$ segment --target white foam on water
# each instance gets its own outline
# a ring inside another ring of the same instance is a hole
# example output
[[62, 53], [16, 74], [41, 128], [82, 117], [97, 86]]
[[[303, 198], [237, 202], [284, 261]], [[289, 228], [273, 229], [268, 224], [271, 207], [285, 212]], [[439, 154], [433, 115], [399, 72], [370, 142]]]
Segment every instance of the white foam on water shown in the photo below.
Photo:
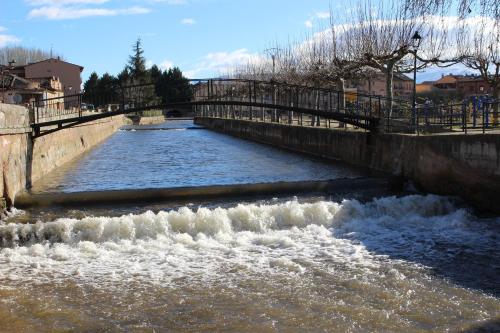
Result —
[[248, 275], [265, 273], [274, 274], [306, 274], [312, 270], [328, 272], [351, 270], [357, 274], [380, 274], [380, 266], [385, 265], [384, 273], [402, 279], [406, 277], [391, 266], [393, 261], [387, 257], [393, 253], [419, 254], [431, 250], [436, 242], [459, 244], [479, 248], [488, 246], [488, 233], [469, 226], [470, 215], [464, 210], [458, 209], [446, 198], [431, 195], [425, 196], [414, 195], [401, 198], [392, 197], [377, 199], [364, 204], [354, 200], [345, 200], [340, 203], [325, 201], [301, 203], [296, 200], [265, 205], [241, 204], [233, 208], [195, 209], [184, 207], [174, 211], [154, 213], [149, 211], [139, 215], [126, 215], [119, 217], [88, 217], [80, 220], [63, 218], [50, 222], [31, 224], [0, 224], [0, 277], [13, 281], [38, 283], [73, 278], [99, 284], [121, 280], [146, 280], [151, 283], [170, 284], [180, 278], [207, 280], [220, 279], [230, 274]]

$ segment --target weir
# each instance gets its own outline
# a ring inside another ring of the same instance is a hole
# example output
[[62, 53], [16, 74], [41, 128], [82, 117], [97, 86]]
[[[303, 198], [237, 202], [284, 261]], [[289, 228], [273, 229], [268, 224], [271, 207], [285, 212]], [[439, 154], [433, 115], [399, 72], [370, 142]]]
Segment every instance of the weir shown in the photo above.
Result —
[[[345, 105], [339, 101], [348, 98], [347, 93], [329, 89], [289, 84], [284, 82], [235, 79], [209, 79], [205, 80], [192, 80], [193, 98], [185, 101], [164, 101], [158, 105], [143, 97], [156, 88], [151, 84], [116, 88], [109, 96], [95, 96], [81, 94], [38, 101], [29, 109], [4, 105], [0, 109], [0, 134], [2, 149], [0, 156], [3, 166], [0, 193], [9, 207], [14, 203], [16, 195], [45, 174], [102, 141], [124, 124], [124, 116], [151, 110], [183, 110], [196, 116], [197, 123], [217, 131], [299, 152], [342, 161], [413, 181], [422, 191], [450, 195], [458, 195], [482, 210], [500, 212], [495, 199], [500, 183], [500, 148], [497, 123], [488, 122], [489, 117], [497, 115], [494, 103], [484, 103], [482, 111], [482, 125], [478, 126], [476, 114], [472, 123], [465, 104], [445, 109], [441, 106], [419, 110], [411, 108], [407, 102], [396, 100], [387, 101], [384, 97], [358, 94], [349, 97], [350, 102]], [[115, 107], [93, 112], [81, 109], [82, 102], [103, 101]], [[53, 107], [62, 103], [66, 106], [64, 110]], [[395, 105], [389, 112], [386, 105]], [[441, 132], [438, 136], [428, 133]]]
[[209, 199], [229, 197], [234, 198], [249, 196], [258, 196], [267, 195], [311, 193], [334, 194], [390, 190], [390, 184], [388, 179], [382, 178], [351, 178], [347, 179], [338, 179], [327, 181], [306, 181], [227, 185], [150, 189], [98, 191], [88, 192], [31, 194], [22, 191], [16, 198], [16, 207], [21, 208], [27, 208], [37, 206], [50, 206], [54, 205], [67, 206], [81, 206], [89, 205], [127, 203], [137, 203], [179, 201], [183, 201], [195, 199]]

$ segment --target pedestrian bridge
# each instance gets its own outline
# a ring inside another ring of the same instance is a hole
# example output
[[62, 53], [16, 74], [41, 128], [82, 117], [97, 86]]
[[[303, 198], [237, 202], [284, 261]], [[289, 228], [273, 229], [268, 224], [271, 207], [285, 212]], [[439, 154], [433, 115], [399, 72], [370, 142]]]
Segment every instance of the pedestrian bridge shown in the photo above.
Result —
[[[156, 110], [164, 115], [184, 113], [188, 112], [196, 117], [234, 119], [285, 124], [289, 125], [352, 128], [374, 132], [378, 131], [415, 133], [452, 132], [465, 132], [469, 130], [481, 132], [498, 129], [498, 101], [490, 100], [479, 100], [472, 104], [467, 100], [457, 104], [435, 105], [421, 104], [413, 108], [407, 100], [390, 99], [376, 95], [365, 95], [353, 92], [343, 92], [332, 89], [322, 88], [272, 81], [262, 81], [242, 79], [220, 79], [189, 80], [191, 93], [189, 98], [166, 100], [159, 97], [167, 93], [153, 84], [109, 87], [104, 93], [96, 94], [89, 92], [34, 102], [31, 109], [31, 124], [35, 138], [66, 128], [92, 121], [118, 115], [140, 115], [149, 110]], [[175, 86], [167, 88], [175, 91]]]
[[[106, 94], [94, 95], [87, 93], [37, 101], [32, 105], [32, 119], [33, 137], [39, 137], [66, 128], [92, 121], [122, 114], [129, 115], [138, 114], [150, 110], [161, 110], [165, 112], [176, 110], [187, 110], [196, 116], [229, 118], [313, 126], [331, 126], [336, 123], [340, 126], [348, 125], [370, 131], [377, 130], [385, 101], [384, 97], [344, 93], [335, 90], [283, 83], [272, 81], [262, 81], [239, 79], [207, 79], [205, 80], [190, 80], [192, 96], [189, 100], [163, 101], [156, 96], [162, 93], [152, 84], [146, 84], [122, 87], [118, 86], [112, 88]], [[88, 106], [93, 104], [98, 108], [92, 109]]]

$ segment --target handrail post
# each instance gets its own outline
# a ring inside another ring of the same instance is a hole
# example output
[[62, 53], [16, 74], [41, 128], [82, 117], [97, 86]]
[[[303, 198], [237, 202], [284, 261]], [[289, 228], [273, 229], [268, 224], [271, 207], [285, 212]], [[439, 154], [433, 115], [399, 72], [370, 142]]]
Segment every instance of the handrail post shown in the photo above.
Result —
[[462, 116], [463, 126], [463, 130], [467, 135], [467, 117], [466, 108], [464, 103], [462, 103]]
[[482, 131], [484, 135], [485, 132], [485, 110], [483, 107], [482, 112]]

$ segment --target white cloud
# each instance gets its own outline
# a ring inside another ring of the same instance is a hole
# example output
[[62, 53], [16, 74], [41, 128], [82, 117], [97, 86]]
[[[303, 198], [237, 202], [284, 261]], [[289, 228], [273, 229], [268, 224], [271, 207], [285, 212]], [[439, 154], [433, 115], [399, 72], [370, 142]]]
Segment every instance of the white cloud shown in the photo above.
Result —
[[186, 19], [182, 19], [181, 22], [182, 24], [187, 25], [193, 25], [197, 22], [193, 19], [191, 18], [184, 18]]
[[134, 7], [119, 9], [93, 8], [65, 7], [46, 6], [44, 7], [36, 8], [30, 11], [27, 18], [44, 18], [50, 20], [60, 20], [75, 19], [94, 16], [109, 16], [128, 15], [145, 14], [150, 12], [150, 9], [142, 7]]
[[[167, 59], [163, 61], [158, 65], [158, 68], [162, 70], [162, 71], [167, 70], [174, 67], [174, 63], [171, 61]], [[146, 68], [151, 68], [155, 63], [151, 60], [148, 59], [146, 62]]]
[[186, 71], [185, 75], [190, 78], [196, 78], [201, 75], [206, 76], [221, 75], [226, 74], [239, 66], [256, 61], [261, 57], [255, 53], [250, 53], [247, 49], [243, 48], [230, 52], [220, 52], [210, 53], [204, 56], [199, 63], [196, 64], [193, 69]]
[[171, 5], [180, 5], [185, 4], [188, 2], [185, 0], [149, 0], [153, 2], [165, 3]]
[[308, 28], [313, 28], [313, 24], [312, 20], [306, 20], [304, 23], [304, 25]]
[[317, 12], [316, 15], [317, 18], [322, 19], [326, 19], [330, 18], [330, 12]]
[[165, 59], [167, 60], [165, 60], [159, 64], [159, 68], [162, 70], [166, 70], [174, 67], [174, 63], [172, 61]]
[[[20, 39], [15, 36], [7, 34], [0, 34], [0, 47], [3, 47], [9, 44], [15, 43], [20, 41]], [[5, 32], [7, 29], [4, 27], [0, 26], [0, 32]]]
[[9, 44], [15, 43], [20, 41], [20, 39], [12, 35], [6, 35], [0, 34], [0, 47], [3, 47]]
[[62, 6], [66, 5], [85, 4], [101, 4], [111, 1], [109, 0], [27, 0], [28, 4], [32, 5], [33, 6]]

